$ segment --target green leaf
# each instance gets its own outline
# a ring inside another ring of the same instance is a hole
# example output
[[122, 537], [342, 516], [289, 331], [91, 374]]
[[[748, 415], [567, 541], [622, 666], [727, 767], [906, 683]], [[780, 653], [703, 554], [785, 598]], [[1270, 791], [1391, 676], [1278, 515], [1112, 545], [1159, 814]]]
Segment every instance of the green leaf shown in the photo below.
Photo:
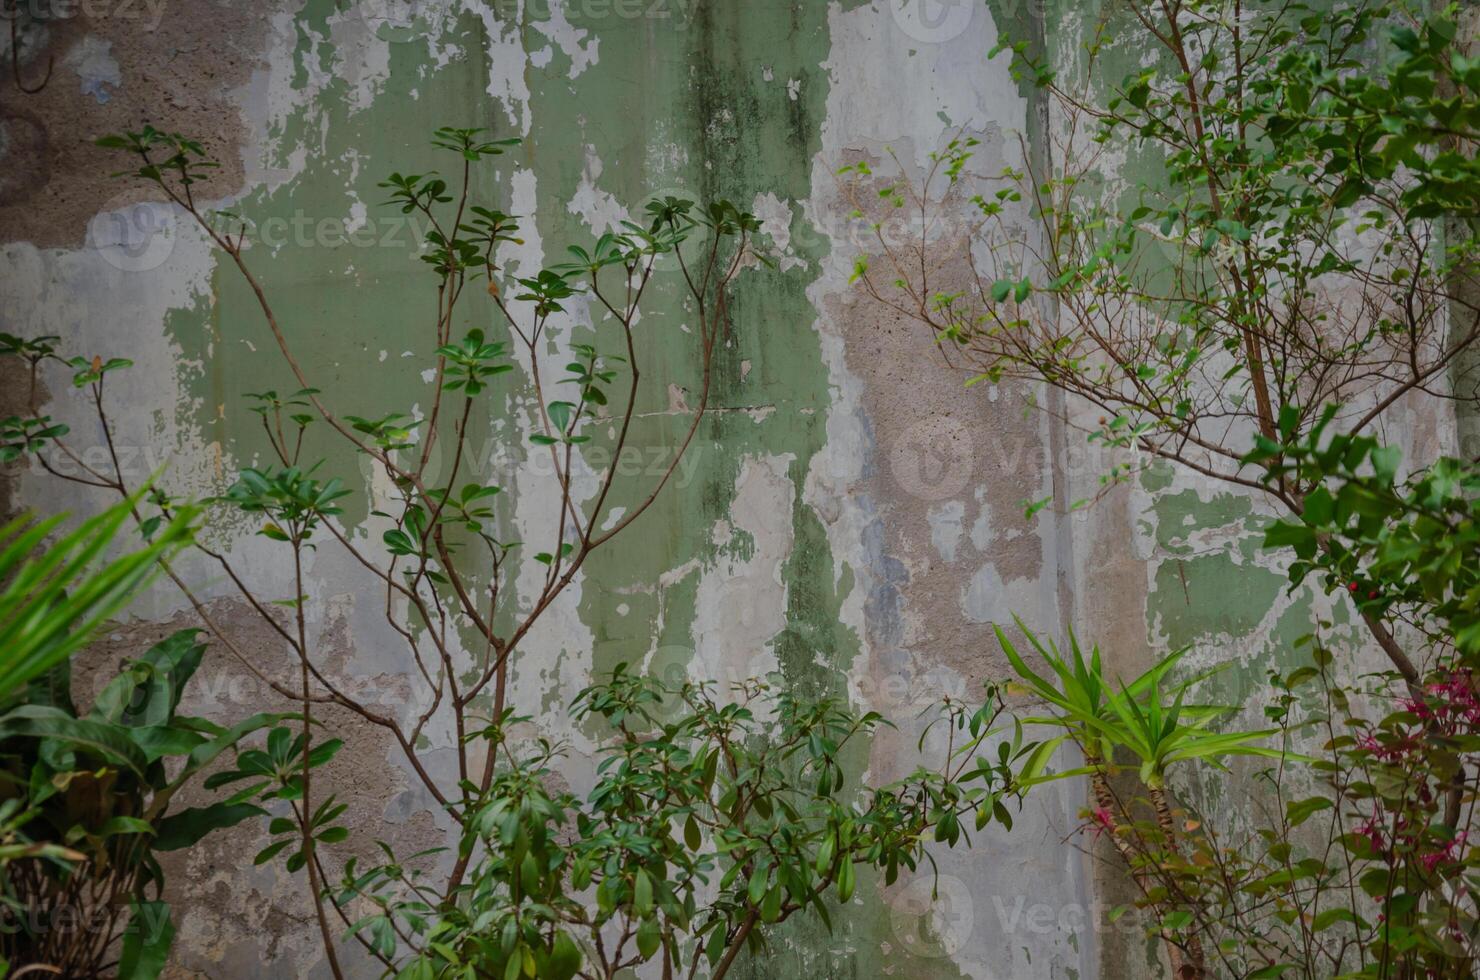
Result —
[[1391, 485], [1395, 478], [1402, 457], [1401, 447], [1389, 445], [1374, 448], [1369, 456], [1377, 479], [1384, 484]]
[[1287, 817], [1292, 827], [1299, 826], [1316, 813], [1332, 808], [1334, 804], [1330, 799], [1322, 797], [1313, 797], [1308, 799], [1290, 801], [1287, 805]]
[[818, 875], [825, 875], [831, 867], [835, 851], [836, 838], [830, 831], [819, 846], [814, 863], [814, 869]]
[[851, 859], [845, 858], [840, 864], [837, 883], [839, 901], [845, 903], [851, 899], [856, 885], [855, 870]]
[[747, 889], [747, 897], [752, 905], [758, 905], [766, 893], [769, 877], [769, 866], [758, 864], [749, 879]]
[[1341, 906], [1337, 906], [1322, 911], [1315, 916], [1311, 926], [1316, 931], [1322, 931], [1338, 923], [1349, 923], [1365, 930], [1369, 928], [1368, 923], [1349, 908]]
[[125, 930], [117, 974], [118, 980], [156, 980], [167, 961], [175, 934], [168, 904], [162, 901], [132, 902], [130, 920]]
[[87, 719], [79, 719], [58, 708], [35, 705], [23, 705], [0, 717], [0, 738], [15, 735], [55, 739], [75, 749], [107, 762], [125, 767], [142, 776], [149, 763], [147, 757], [123, 728]]
[[653, 886], [651, 880], [645, 871], [638, 869], [634, 876], [634, 908], [639, 915], [646, 915], [653, 909]]
[[191, 847], [213, 831], [233, 826], [250, 817], [265, 815], [266, 811], [252, 804], [223, 802], [204, 807], [189, 808], [168, 816], [159, 821], [154, 848], [160, 851], [170, 851]]
[[110, 818], [98, 832], [97, 836], [104, 838], [119, 834], [144, 834], [151, 835], [155, 834], [155, 828], [146, 821], [136, 817], [119, 815]]
[[577, 944], [564, 930], [556, 931], [547, 965], [546, 973], [550, 980], [571, 980], [579, 970], [583, 961], [583, 956]]
[[576, 406], [566, 401], [555, 401], [548, 404], [548, 411], [554, 428], [559, 432], [566, 432]]
[[1193, 913], [1186, 909], [1178, 908], [1170, 911], [1163, 917], [1161, 924], [1163, 929], [1170, 931], [1176, 931], [1184, 928], [1193, 922]]
[[650, 918], [643, 921], [636, 932], [636, 942], [639, 955], [645, 960], [651, 958], [657, 951], [661, 943], [661, 934], [659, 924], [656, 918]]
[[253, 861], [254, 865], [260, 865], [269, 861], [284, 849], [296, 841], [292, 838], [276, 841], [262, 850], [256, 855]]
[[779, 918], [783, 893], [782, 886], [778, 883], [767, 892], [760, 907], [761, 918], [764, 922], [773, 923]]
[[691, 851], [698, 851], [702, 844], [702, 835], [698, 824], [693, 814], [689, 814], [685, 822], [684, 830], [685, 842]]
[[1268, 548], [1291, 547], [1299, 558], [1309, 559], [1315, 555], [1317, 548], [1317, 541], [1314, 531], [1306, 525], [1287, 521], [1280, 521], [1270, 525], [1265, 531], [1264, 546]]

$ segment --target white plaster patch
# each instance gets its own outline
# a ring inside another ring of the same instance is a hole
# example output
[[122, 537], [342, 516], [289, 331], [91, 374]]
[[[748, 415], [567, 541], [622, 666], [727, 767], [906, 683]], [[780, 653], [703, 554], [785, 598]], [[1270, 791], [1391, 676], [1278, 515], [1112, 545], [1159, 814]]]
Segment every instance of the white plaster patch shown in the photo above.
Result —
[[751, 207], [752, 213], [760, 220], [762, 232], [769, 236], [775, 248], [781, 251], [787, 250], [790, 245], [790, 226], [793, 214], [791, 205], [774, 193], [769, 191], [755, 196]]
[[[548, 719], [541, 726], [547, 734], [568, 738], [579, 752], [590, 748], [588, 740], [562, 711], [546, 711], [545, 704], [568, 704], [591, 677], [594, 636], [579, 614], [585, 574], [579, 573], [541, 617], [512, 663], [509, 679], [511, 706], [524, 713]], [[515, 500], [513, 522], [524, 542], [515, 583], [517, 594], [525, 599], [519, 614], [526, 614], [531, 598], [540, 594], [548, 566], [533, 560], [534, 553], [555, 551], [560, 522], [559, 501], [548, 455], [536, 461], [531, 457], [519, 461], [508, 484]], [[531, 221], [522, 233], [523, 243], [504, 242], [499, 253], [500, 262], [510, 273], [528, 275], [545, 261], [546, 251], [538, 226]], [[536, 214], [539, 185], [534, 171], [521, 168], [511, 174], [509, 184], [513, 214]], [[511, 398], [508, 415], [514, 422], [514, 431], [507, 433], [508, 442], [525, 446], [535, 430], [536, 406]], [[586, 321], [584, 305], [578, 305], [547, 324], [546, 342], [553, 347], [568, 338], [573, 324]], [[571, 499], [578, 504], [595, 496], [598, 476], [582, 463], [571, 468]], [[517, 342], [512, 346], [513, 358], [528, 377], [531, 367], [527, 351]], [[512, 302], [514, 314], [529, 323], [529, 304]], [[560, 398], [560, 386], [547, 384], [546, 399]], [[550, 361], [564, 364], [556, 355]]]
[[[172, 311], [195, 306], [209, 296], [214, 257], [196, 225], [171, 219], [167, 252], [143, 269], [119, 263], [128, 256], [129, 223], [101, 222], [118, 230], [115, 236], [100, 231], [95, 248], [39, 250], [26, 243], [0, 246], [0, 306], [32, 336], [59, 335], [60, 352], [68, 356], [126, 357], [134, 363], [105, 392], [113, 439], [126, 482], [135, 488], [160, 470], [159, 485], [178, 498], [197, 498], [221, 492], [227, 471], [215, 440], [178, 422], [181, 416], [203, 407], [188, 397], [188, 377], [200, 369], [160, 327]], [[42, 376], [54, 398], [39, 409], [71, 427], [66, 443], [89, 465], [111, 469], [99, 425], [89, 400], [75, 397], [66, 374], [48, 371]], [[16, 503], [48, 512], [90, 513], [117, 500], [110, 492], [79, 486], [49, 475], [38, 467], [22, 472]], [[135, 615], [165, 617], [185, 606], [182, 596], [173, 587], [147, 590], [132, 610]], [[219, 580], [219, 570], [205, 575], [199, 559], [186, 554], [177, 563], [183, 574], [205, 581]], [[134, 241], [133, 247], [153, 248], [153, 244]]]
[[528, 56], [525, 49], [521, 17], [510, 18], [495, 10], [494, 4], [480, 0], [462, 0], [461, 8], [479, 18], [484, 29], [484, 55], [488, 70], [487, 93], [502, 103], [507, 118], [516, 128], [520, 136], [528, 136], [531, 127], [530, 92], [525, 75]]
[[726, 693], [730, 682], [771, 673], [778, 667], [770, 642], [785, 626], [786, 590], [780, 569], [791, 553], [793, 542], [791, 511], [793, 488], [787, 474], [792, 455], [748, 456], [742, 461], [730, 514], [731, 531], [748, 533], [754, 545], [749, 559], [721, 558], [720, 567], [705, 574], [698, 587], [693, 636], [697, 645], [690, 674], [720, 681], [720, 693]]
[[970, 530], [970, 537], [973, 547], [980, 552], [986, 553], [996, 536], [991, 525], [991, 508], [988, 501], [985, 487], [978, 487], [975, 496], [979, 506], [978, 515]]
[[568, 77], [576, 79], [589, 67], [598, 61], [599, 38], [586, 29], [577, 27], [570, 22], [564, 0], [550, 0], [548, 7], [549, 20], [534, 20], [528, 25], [544, 34], [572, 62]]
[[972, 622], [1005, 624], [1010, 622], [1015, 613], [1030, 622], [1040, 621], [1039, 612], [1043, 605], [1039, 584], [1031, 579], [1015, 578], [1009, 582], [1004, 582], [993, 563], [987, 562], [980, 567], [961, 591], [960, 607], [964, 615]]
[[349, 215], [345, 222], [345, 234], [351, 234], [368, 225], [368, 210], [365, 203], [354, 195], [349, 211]]
[[610, 193], [601, 189], [598, 184], [603, 171], [603, 165], [594, 145], [587, 144], [585, 162], [580, 181], [567, 205], [567, 212], [578, 216], [595, 235], [621, 230], [621, 222], [629, 217], [627, 209]]
[[89, 34], [70, 49], [63, 60], [63, 64], [75, 72], [79, 78], [80, 90], [84, 95], [90, 95], [100, 104], [107, 103], [122, 84], [120, 68], [111, 51], [111, 43]]
[[953, 563], [956, 559], [957, 548], [963, 533], [963, 523], [965, 510], [964, 503], [958, 500], [951, 500], [934, 506], [928, 511], [927, 520], [931, 529], [931, 540], [933, 546], [942, 559]]
[[[823, 146], [893, 145], [904, 160], [922, 168], [929, 165], [928, 155], [942, 140], [941, 112], [957, 124], [978, 130], [997, 127], [1020, 130], [1025, 129], [1025, 105], [1011, 76], [1007, 57], [988, 60], [982, 55], [997, 43], [998, 32], [990, 16], [974, 16], [960, 32], [938, 43], [912, 45], [893, 22], [888, 8], [898, 0], [876, 0], [873, 4], [846, 10], [836, 4], [829, 7], [829, 33], [832, 40], [831, 56], [826, 64], [832, 83]], [[834, 99], [831, 92], [847, 91], [852, 98]]]

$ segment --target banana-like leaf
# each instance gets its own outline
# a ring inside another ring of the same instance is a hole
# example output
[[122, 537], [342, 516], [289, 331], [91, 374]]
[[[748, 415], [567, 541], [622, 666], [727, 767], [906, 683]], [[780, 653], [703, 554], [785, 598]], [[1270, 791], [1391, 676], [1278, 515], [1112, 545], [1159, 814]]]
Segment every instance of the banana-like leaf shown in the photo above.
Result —
[[148, 726], [170, 725], [186, 684], [200, 664], [206, 646], [197, 639], [200, 633], [196, 628], [177, 632], [153, 646], [109, 683], [97, 698], [89, 717], [113, 723]]
[[151, 762], [162, 757], [187, 755], [208, 740], [203, 735], [185, 728], [174, 725], [157, 725], [125, 729], [130, 737], [144, 752]]
[[118, 980], [156, 980], [166, 963], [174, 936], [174, 929], [168, 904], [162, 901], [133, 902], [131, 919], [125, 930], [122, 950], [118, 965]]
[[203, 807], [189, 808], [167, 816], [158, 822], [158, 833], [154, 842], [154, 850], [159, 851], [172, 851], [192, 846], [213, 831], [233, 826], [250, 817], [266, 815], [266, 811], [259, 806], [243, 803], [222, 802]]
[[74, 717], [57, 708], [38, 705], [22, 705], [0, 717], [0, 739], [13, 736], [24, 736], [51, 740], [109, 763], [129, 769], [142, 777], [149, 761], [143, 750], [120, 728], [90, 719]]

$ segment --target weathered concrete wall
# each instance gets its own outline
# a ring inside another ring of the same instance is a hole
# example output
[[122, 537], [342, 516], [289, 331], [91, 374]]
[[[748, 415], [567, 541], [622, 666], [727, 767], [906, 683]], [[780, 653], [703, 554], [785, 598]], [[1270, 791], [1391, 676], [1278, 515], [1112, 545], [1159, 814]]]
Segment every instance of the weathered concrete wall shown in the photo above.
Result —
[[[559, 708], [594, 673], [624, 660], [705, 677], [776, 673], [788, 686], [846, 693], [902, 726], [870, 745], [867, 772], [883, 778], [911, 764], [918, 709], [1004, 672], [989, 626], [1015, 612], [1051, 631], [1077, 622], [1125, 669], [1139, 669], [1164, 645], [1194, 641], [1243, 661], [1228, 694], [1246, 696], [1306, 613], [1254, 559], [1249, 500], [1157, 473], [1072, 517], [1023, 518], [1021, 501], [1053, 493], [1061, 503], [1094, 493], [1103, 462], [1023, 403], [1028, 392], [983, 385], [967, 393], [917, 329], [882, 312], [846, 284], [863, 228], [849, 220], [832, 173], [860, 153], [921, 168], [947, 126], [964, 126], [983, 141], [977, 164], [986, 173], [1017, 159], [1017, 134], [1034, 134], [1038, 110], [988, 52], [1002, 31], [1044, 32], [1041, 11], [1016, 3], [783, 0], [397, 0], [219, 3], [209, 0], [31, 1], [50, 16], [27, 22], [20, 68], [33, 83], [53, 57], [56, 71], [39, 95], [4, 86], [0, 125], [0, 330], [61, 336], [80, 352], [132, 358], [137, 367], [110, 392], [133, 479], [164, 465], [174, 493], [210, 495], [266, 453], [243, 393], [295, 387], [243, 283], [178, 213], [106, 178], [115, 165], [86, 141], [145, 121], [203, 137], [226, 166], [197, 196], [232, 203], [263, 231], [247, 258], [275, 301], [307, 373], [345, 415], [405, 411], [425, 397], [424, 361], [429, 295], [409, 224], [381, 204], [383, 175], [435, 165], [426, 141], [435, 125], [476, 125], [525, 139], [483, 189], [505, 211], [534, 215], [515, 260], [524, 273], [613, 223], [656, 192], [731, 198], [760, 214], [782, 258], [778, 270], [748, 270], [738, 288], [733, 337], [718, 357], [717, 405], [674, 483], [635, 529], [596, 557], [526, 644], [513, 684], [517, 705], [582, 745]], [[1009, 836], [993, 829], [942, 863], [941, 901], [928, 911], [929, 880], [862, 888], [834, 932], [794, 927], [746, 976], [969, 978], [1130, 977], [1150, 972], [1145, 946], [1104, 924], [1105, 891], [1074, 833], [1081, 801], [1069, 787], [1037, 797]], [[174, 976], [326, 976], [301, 881], [243, 860], [263, 844], [256, 825], [218, 836], [171, 867], [179, 928]], [[322, 548], [311, 565], [309, 621], [331, 672], [387, 706], [404, 706], [409, 664], [380, 617], [380, 594], [348, 556]], [[411, 845], [436, 837], [437, 812], [383, 739], [330, 714], [325, 721], [351, 743], [324, 778], [367, 834]], [[673, 298], [642, 324], [660, 337], [650, 371], [678, 387], [655, 391], [636, 444], [660, 452], [670, 443], [667, 410], [693, 380]], [[225, 720], [274, 704], [270, 693], [222, 655], [203, 670], [190, 708]], [[210, 566], [187, 569], [267, 672], [287, 677], [284, 653]], [[193, 617], [179, 596], [158, 586], [106, 652], [113, 657]], [[244, 524], [217, 533], [264, 597], [285, 594], [279, 558]], [[546, 525], [528, 462], [481, 456], [472, 462], [513, 492], [520, 521]], [[37, 471], [17, 477], [17, 505], [81, 509], [94, 503]], [[48, 410], [72, 422], [80, 446], [99, 439], [82, 406], [57, 396]], [[328, 453], [334, 473], [365, 481], [359, 465], [321, 435], [308, 454]], [[518, 437], [518, 399], [486, 443]], [[1056, 17], [1046, 36], [1076, 39], [1078, 17]], [[363, 538], [371, 519], [352, 503], [343, 525]], [[457, 327], [491, 324], [492, 310], [474, 310]], [[1442, 426], [1414, 429], [1437, 446]]]

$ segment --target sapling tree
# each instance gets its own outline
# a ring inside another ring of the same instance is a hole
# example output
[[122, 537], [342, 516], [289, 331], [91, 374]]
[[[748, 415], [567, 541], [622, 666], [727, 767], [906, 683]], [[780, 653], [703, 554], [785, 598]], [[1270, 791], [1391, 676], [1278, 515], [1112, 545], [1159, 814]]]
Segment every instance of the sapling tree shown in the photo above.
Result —
[[[1138, 0], [1102, 20], [1071, 69], [1059, 73], [1028, 41], [1003, 40], [1015, 73], [1046, 104], [1046, 132], [1022, 149], [1022, 164], [985, 177], [971, 172], [977, 140], [964, 134], [948, 142], [921, 180], [880, 176], [866, 159], [843, 168], [842, 191], [878, 232], [874, 254], [859, 257], [853, 277], [872, 298], [919, 323], [979, 381], [1021, 380], [1065, 393], [1062, 421], [1122, 456], [1102, 478], [1110, 486], [1161, 460], [1196, 476], [1255, 491], [1285, 512], [1300, 513], [1308, 487], [1291, 477], [1266, 482], [1244, 459], [1256, 435], [1276, 441], [1309, 433], [1329, 405], [1339, 406], [1333, 425], [1352, 435], [1372, 433], [1415, 400], [1476, 402], [1471, 352], [1480, 336], [1480, 307], [1475, 301], [1479, 172], [1470, 148], [1480, 129], [1480, 74], [1457, 38], [1453, 9], [1424, 18], [1399, 5], [1362, 4], [1315, 10], [1300, 4], [1247, 4], [1237, 0]], [[1421, 673], [1384, 623], [1368, 616], [1367, 627], [1396, 670], [1417, 684]], [[903, 244], [883, 231], [894, 212], [912, 212], [926, 236]], [[1131, 56], [1139, 67], [1122, 80], [1104, 78], [1103, 65]]]
[[[593, 796], [583, 801], [547, 786], [557, 750], [511, 740], [511, 664], [528, 636], [594, 553], [636, 523], [668, 483], [709, 407], [716, 349], [727, 340], [731, 285], [750, 264], [765, 261], [756, 218], [725, 201], [702, 205], [668, 196], [648, 203], [641, 216], [537, 271], [509, 267], [523, 221], [473, 198], [474, 172], [514, 144], [473, 129], [439, 128], [432, 142], [452, 160], [456, 175], [392, 173], [382, 184], [390, 205], [425, 221], [422, 253], [436, 305], [420, 341], [431, 379], [420, 409], [389, 403], [372, 416], [342, 415], [294, 353], [293, 336], [252, 267], [248, 220], [208, 211], [193, 189], [214, 162], [196, 140], [147, 127], [98, 141], [135, 159], [126, 175], [149, 183], [199, 228], [246, 282], [297, 388], [250, 395], [270, 463], [241, 468], [211, 506], [246, 516], [282, 554], [288, 596], [258, 594], [228, 551], [196, 544], [289, 653], [293, 681], [223, 627], [182, 576], [170, 574], [227, 651], [277, 694], [298, 704], [295, 734], [284, 727], [209, 782], [212, 787], [256, 780], [238, 795], [278, 809], [258, 863], [279, 860], [304, 877], [333, 975], [346, 976], [337, 937], [345, 933], [388, 972], [422, 976], [608, 976], [661, 953], [666, 969], [723, 971], [772, 924], [799, 912], [823, 914], [826, 888], [851, 892], [855, 865], [914, 867], [929, 836], [954, 844], [968, 811], [982, 822], [1007, 815], [1000, 776], [961, 756], [894, 789], [845, 796], [839, 752], [881, 722], [827, 702], [801, 703], [750, 687], [722, 699], [703, 687], [661, 690], [627, 672], [584, 695], [577, 709], [585, 723], [611, 725], [615, 740]], [[457, 828], [444, 846], [405, 856], [385, 844], [380, 864], [335, 854], [349, 833], [345, 805], [315, 771], [340, 744], [319, 734], [330, 706], [386, 733], [416, 779]], [[33, 381], [29, 414], [6, 421], [17, 455], [49, 447], [76, 465], [39, 464], [59, 476], [124, 495], [131, 492], [115, 454], [106, 383], [128, 362], [61, 352], [55, 338], [10, 339], [8, 352], [27, 361]], [[306, 613], [305, 555], [315, 548], [341, 548], [383, 595], [386, 630], [401, 643], [413, 691], [402, 710], [364, 700], [329, 670]], [[668, 341], [689, 347], [688, 410], [664, 469], [647, 479], [623, 477], [618, 468], [642, 402], [644, 350], [653, 340], [638, 321], [662, 277], [682, 288], [686, 328]], [[520, 487], [548, 507], [552, 534], [542, 542], [514, 523], [504, 487], [464, 475], [484, 471], [468, 433], [475, 425], [509, 415], [529, 432], [521, 452], [547, 457], [544, 492]], [[305, 458], [310, 427], [326, 427], [390, 486], [392, 500], [371, 511], [385, 529], [373, 548], [342, 523], [344, 499], [361, 492], [330, 460]], [[39, 374], [64, 364], [94, 408], [112, 466], [89, 466], [37, 404]], [[146, 530], [170, 518], [180, 505], [159, 491], [134, 510]], [[983, 719], [955, 704], [945, 714], [963, 733], [953, 748], [987, 737]], [[612, 463], [577, 485], [583, 454], [595, 443]], [[557, 324], [587, 314], [591, 340], [561, 337]], [[439, 734], [451, 743], [453, 771], [430, 764]], [[694, 907], [712, 870], [723, 876], [713, 903]], [[490, 326], [458, 333], [454, 326], [470, 307]], [[661, 697], [686, 719], [674, 727], [648, 702]], [[566, 837], [572, 817], [585, 843]]]
[[[648, 205], [647, 222], [601, 237], [590, 251], [572, 247], [569, 261], [524, 277], [508, 273], [500, 248], [518, 240], [519, 219], [471, 199], [474, 169], [501, 154], [516, 141], [488, 139], [480, 130], [443, 128], [432, 139], [454, 162], [459, 178], [453, 183], [436, 174], [392, 174], [382, 184], [392, 205], [430, 225], [421, 253], [434, 283], [436, 306], [423, 343], [434, 374], [424, 418], [411, 418], [409, 406], [390, 405], [381, 418], [340, 417], [305, 372], [264, 288], [251, 269], [246, 221], [207, 213], [192, 188], [213, 162], [192, 138], [147, 128], [98, 141], [137, 159], [132, 176], [149, 183], [193, 220], [247, 281], [299, 389], [286, 397], [269, 390], [252, 397], [274, 463], [261, 469], [245, 469], [219, 502], [258, 518], [262, 535], [280, 544], [292, 571], [293, 591], [285, 601], [256, 595], [225, 553], [211, 554], [292, 653], [301, 673], [296, 690], [266, 676], [224, 630], [214, 630], [237, 657], [279, 693], [302, 704], [301, 786], [294, 814], [303, 838], [296, 866], [305, 868], [332, 969], [339, 974], [331, 916], [347, 916], [328, 890], [317, 850], [328, 828], [318, 827], [312, 774], [313, 706], [331, 703], [388, 732], [432, 798], [460, 822], [495, 777], [497, 745], [473, 733], [505, 713], [510, 659], [525, 636], [576, 575], [590, 554], [633, 524], [662, 490], [699, 426], [709, 400], [714, 352], [722, 336], [731, 281], [755, 256], [756, 219], [724, 201], [702, 207], [671, 197]], [[643, 487], [619, 486], [615, 464], [600, 474], [594, 494], [578, 499], [570, 478], [581, 446], [611, 427], [611, 460], [619, 459], [640, 400], [638, 319], [660, 257], [675, 256], [689, 292], [692, 354], [699, 381], [692, 414], [667, 469]], [[384, 587], [386, 624], [405, 641], [410, 672], [425, 688], [413, 718], [361, 702], [324, 671], [304, 617], [303, 552], [329, 543], [346, 550]], [[525, 545], [495, 504], [503, 488], [465, 479], [470, 423], [497, 411], [490, 388], [513, 369], [516, 344], [523, 355], [534, 398], [529, 451], [549, 454], [556, 533], [545, 545]], [[320, 476], [327, 464], [301, 460], [304, 430], [324, 423], [386, 474], [397, 495], [380, 551], [355, 542], [334, 520], [346, 490], [336, 478]], [[577, 292], [593, 298], [594, 326], [604, 345], [573, 348], [565, 378], [550, 378], [550, 326]], [[450, 724], [457, 761], [455, 779], [438, 779], [424, 762], [425, 733], [433, 723]], [[454, 337], [454, 324], [472, 283], [482, 283], [476, 296], [503, 325], [496, 340], [475, 329]], [[78, 375], [77, 385], [91, 390], [105, 435], [110, 431], [103, 391], [107, 363], [94, 377]], [[526, 561], [544, 568], [538, 594], [517, 597], [513, 584]], [[456, 893], [470, 856], [461, 854], [441, 887], [445, 899]], [[447, 443], [451, 462], [439, 481], [428, 470], [437, 444]], [[123, 489], [122, 472], [83, 475], [83, 479]], [[458, 637], [470, 634], [479, 640], [465, 650]]]

